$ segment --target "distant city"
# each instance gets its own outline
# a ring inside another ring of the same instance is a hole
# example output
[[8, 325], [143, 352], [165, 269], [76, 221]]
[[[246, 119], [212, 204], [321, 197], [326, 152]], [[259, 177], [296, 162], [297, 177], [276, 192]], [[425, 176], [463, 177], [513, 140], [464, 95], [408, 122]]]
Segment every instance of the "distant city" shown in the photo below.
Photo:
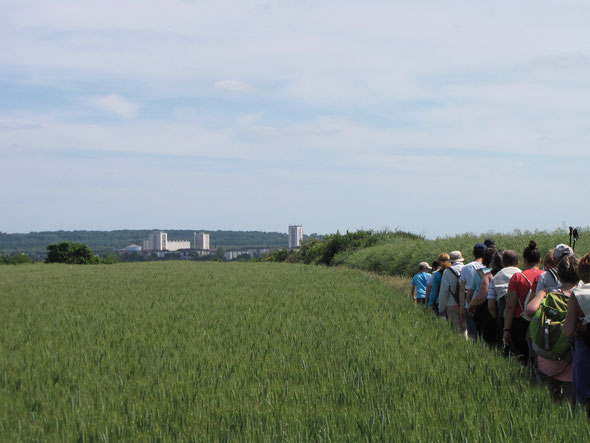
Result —
[[[182, 258], [186, 259], [197, 256], [201, 257], [205, 257], [216, 254], [217, 249], [210, 246], [210, 235], [204, 232], [194, 232], [192, 246], [190, 240], [169, 240], [167, 232], [158, 230], [150, 233], [147, 239], [144, 240], [142, 245], [132, 244], [121, 250], [116, 251], [125, 254], [139, 253], [150, 254], [155, 254], [157, 257], [162, 258], [171, 253], [177, 254]], [[235, 260], [245, 256], [252, 258], [256, 258], [277, 248], [261, 247], [247, 247], [243, 248], [234, 248], [223, 250], [223, 258], [228, 261]], [[288, 249], [295, 249], [299, 248], [303, 239], [303, 229], [302, 225], [290, 225], [288, 228]]]

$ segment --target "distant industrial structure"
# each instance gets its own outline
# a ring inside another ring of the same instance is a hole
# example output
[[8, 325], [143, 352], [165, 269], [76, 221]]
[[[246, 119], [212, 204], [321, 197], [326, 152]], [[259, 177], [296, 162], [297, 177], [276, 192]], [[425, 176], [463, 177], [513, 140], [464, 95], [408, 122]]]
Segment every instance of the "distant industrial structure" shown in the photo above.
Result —
[[288, 228], [288, 248], [291, 249], [299, 248], [303, 239], [303, 229], [301, 225], [290, 225]]

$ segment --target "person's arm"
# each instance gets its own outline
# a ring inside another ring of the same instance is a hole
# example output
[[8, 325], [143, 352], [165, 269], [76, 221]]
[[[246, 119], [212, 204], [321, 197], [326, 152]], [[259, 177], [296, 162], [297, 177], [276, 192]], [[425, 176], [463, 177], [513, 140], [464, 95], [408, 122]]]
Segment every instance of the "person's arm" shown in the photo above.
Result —
[[541, 289], [541, 290], [537, 292], [535, 297], [529, 301], [529, 302], [526, 307], [526, 315], [531, 318], [535, 315], [544, 299], [546, 295], [546, 293], [545, 289]]
[[562, 327], [562, 334], [566, 337], [571, 341], [573, 341], [575, 337], [576, 328], [577, 320], [577, 312], [578, 304], [576, 299], [573, 293], [569, 298], [567, 306], [567, 312], [565, 321]]
[[459, 305], [460, 319], [461, 324], [464, 325], [465, 321], [466, 321], [465, 312], [465, 297], [466, 285], [466, 281], [461, 278], [460, 283]]
[[416, 286], [413, 284], [412, 283], [411, 292], [411, 296], [414, 301], [416, 301], [415, 295], [413, 294], [415, 294], [415, 290]]
[[492, 273], [487, 273], [489, 274], [485, 274], [481, 281], [480, 287], [477, 293], [470, 303], [470, 308], [480, 305], [486, 301], [490, 285], [490, 281], [492, 277]]
[[511, 328], [515, 310], [517, 302], [518, 294], [516, 290], [509, 290], [506, 295], [507, 299], [505, 311], [504, 330], [504, 342], [508, 344], [511, 340]]
[[449, 294], [449, 290], [448, 275], [450, 271], [446, 270], [442, 276], [440, 288], [439, 293], [439, 316], [446, 316], [446, 310], [448, 302]]
[[497, 317], [497, 312], [496, 299], [488, 299], [488, 309], [492, 318], [496, 319]]
[[497, 317], [497, 306], [496, 302], [497, 296], [494, 283], [493, 278], [491, 278], [487, 295], [488, 303], [488, 309], [490, 313], [490, 314], [495, 320]]

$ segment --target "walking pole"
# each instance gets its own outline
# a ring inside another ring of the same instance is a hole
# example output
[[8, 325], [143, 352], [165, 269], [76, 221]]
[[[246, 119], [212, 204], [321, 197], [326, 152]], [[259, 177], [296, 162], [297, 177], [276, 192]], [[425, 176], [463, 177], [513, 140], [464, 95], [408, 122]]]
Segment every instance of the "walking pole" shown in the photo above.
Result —
[[579, 236], [578, 231], [579, 230], [575, 229], [573, 231], [573, 239], [574, 237], [573, 244], [573, 248], [572, 248], [575, 252], [575, 248], [576, 242]]
[[571, 248], [572, 244], [572, 239], [573, 229], [570, 225], [569, 230], [569, 245]]

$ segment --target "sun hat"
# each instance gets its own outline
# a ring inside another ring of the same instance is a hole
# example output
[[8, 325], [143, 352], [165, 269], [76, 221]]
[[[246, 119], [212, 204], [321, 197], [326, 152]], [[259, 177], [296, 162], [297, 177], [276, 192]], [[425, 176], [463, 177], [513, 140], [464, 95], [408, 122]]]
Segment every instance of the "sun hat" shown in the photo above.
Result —
[[464, 259], [461, 252], [459, 251], [451, 251], [449, 255], [450, 255], [450, 260], [452, 263], [457, 262], [464, 262]]
[[426, 269], [430, 270], [432, 269], [427, 262], [420, 262], [418, 266], [419, 269]]

